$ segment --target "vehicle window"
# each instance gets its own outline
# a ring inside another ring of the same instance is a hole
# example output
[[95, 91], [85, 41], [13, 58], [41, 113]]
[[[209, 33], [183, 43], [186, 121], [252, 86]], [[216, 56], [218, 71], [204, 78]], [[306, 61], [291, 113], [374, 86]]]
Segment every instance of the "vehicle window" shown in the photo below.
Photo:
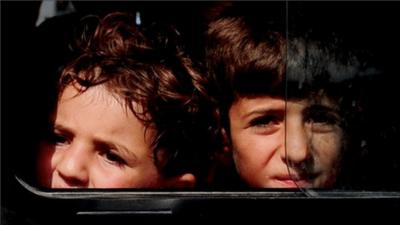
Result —
[[[327, 187], [332, 189], [382, 191], [399, 190], [397, 182], [399, 157], [395, 142], [398, 136], [398, 110], [392, 106], [396, 95], [395, 91], [398, 80], [395, 70], [395, 54], [399, 49], [395, 36], [391, 30], [397, 23], [391, 8], [398, 5], [378, 5], [373, 2], [362, 4], [331, 3], [327, 4], [296, 2], [288, 3], [288, 58], [286, 80], [287, 119], [286, 142], [288, 169], [297, 186], [304, 189]], [[370, 15], [380, 15], [378, 19]]]
[[166, 222], [165, 218], [212, 218], [265, 217], [266, 212], [280, 218], [297, 220], [305, 215], [324, 215], [332, 219], [332, 213], [360, 218], [378, 215], [380, 211], [397, 216], [400, 204], [400, 154], [398, 143], [400, 137], [398, 55], [400, 51], [400, 37], [397, 31], [400, 21], [400, 2], [236, 1], [186, 2], [142, 1], [32, 1], [23, 2], [1, 1], [2, 100], [1, 193], [2, 224], [81, 224], [129, 224], [140, 219]]
[[[26, 52], [22, 58], [11, 56], [5, 69], [5, 101], [6, 129], [10, 131], [4, 145], [6, 159], [4, 165], [25, 184], [50, 192], [73, 188], [179, 191], [273, 191], [300, 190], [313, 195], [313, 190], [336, 191], [399, 191], [400, 156], [396, 146], [400, 127], [396, 105], [398, 36], [393, 30], [400, 20], [395, 12], [400, 7], [398, 3], [292, 2], [197, 2], [193, 4], [162, 4], [166, 11], [145, 2], [119, 3], [112, 6], [108, 3], [74, 2], [68, 5], [59, 4], [58, 15], [47, 19], [34, 14], [24, 26], [31, 39], [25, 40], [23, 31], [11, 32], [4, 40], [15, 45], [22, 43], [17, 49]], [[5, 44], [5, 53], [10, 56], [13, 49]], [[41, 6], [31, 4], [32, 12]], [[13, 84], [21, 88], [17, 91], [12, 89]], [[15, 126], [20, 127], [16, 132], [10, 128]]]

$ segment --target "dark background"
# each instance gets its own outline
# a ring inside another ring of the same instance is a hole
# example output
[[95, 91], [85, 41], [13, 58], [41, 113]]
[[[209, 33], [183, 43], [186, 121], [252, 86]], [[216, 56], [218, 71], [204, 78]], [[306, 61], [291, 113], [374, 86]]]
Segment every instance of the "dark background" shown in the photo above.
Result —
[[[36, 29], [35, 25], [39, 2], [21, 2], [1, 1], [1, 8], [1, 191], [2, 221], [11, 224], [31, 224], [29, 214], [26, 210], [35, 197], [26, 192], [15, 180], [15, 175], [24, 176], [21, 171], [29, 170], [35, 150], [28, 148], [38, 133], [37, 127], [41, 122], [43, 113], [49, 107], [39, 99], [50, 95], [51, 91], [46, 89], [46, 85], [54, 83], [56, 70], [72, 56], [67, 44], [73, 36], [73, 28], [81, 16], [89, 13], [101, 15], [114, 10], [134, 12], [138, 10], [142, 12], [143, 23], [149, 23], [156, 20], [174, 23], [181, 31], [189, 46], [189, 52], [196, 58], [201, 59], [203, 55], [202, 35], [206, 27], [206, 22], [212, 19], [218, 12], [217, 3], [211, 2], [76, 2], [78, 13], [49, 20]], [[365, 82], [363, 91], [365, 111], [361, 116], [363, 121], [353, 134], [367, 141], [367, 145], [357, 151], [362, 157], [353, 162], [354, 167], [350, 169], [357, 189], [380, 191], [400, 191], [400, 124], [398, 104], [400, 81], [399, 70], [400, 36], [398, 31], [400, 20], [400, 2], [289, 2], [288, 14], [296, 13], [296, 26], [311, 26], [324, 32], [337, 32], [344, 36], [349, 47], [366, 52], [367, 60], [381, 71], [380, 75]], [[243, 13], [267, 15], [270, 9], [267, 2], [237, 2], [238, 7]], [[273, 4], [286, 6], [284, 2]], [[200, 205], [194, 210], [202, 210]], [[236, 204], [230, 200], [228, 204]]]

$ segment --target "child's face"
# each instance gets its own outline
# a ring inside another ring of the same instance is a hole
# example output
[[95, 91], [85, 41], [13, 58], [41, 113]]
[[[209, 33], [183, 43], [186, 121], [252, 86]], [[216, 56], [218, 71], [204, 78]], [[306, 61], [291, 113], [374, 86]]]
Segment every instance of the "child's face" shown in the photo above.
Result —
[[127, 107], [123, 107], [121, 103], [102, 87], [94, 87], [81, 94], [76, 95], [78, 90], [69, 85], [62, 94], [56, 111], [53, 131], [48, 140], [42, 142], [39, 150], [38, 165], [38, 174], [40, 184], [46, 187], [57, 188], [85, 187], [94, 188], [121, 188], [126, 187], [145, 188], [162, 186], [163, 180], [154, 164], [150, 143], [155, 132], [149, 128], [145, 134], [145, 128], [142, 124]]
[[240, 98], [234, 102], [229, 111], [232, 147], [235, 163], [240, 176], [252, 187], [273, 188], [320, 187], [331, 187], [336, 179], [342, 146], [342, 129], [339, 122], [340, 118], [333, 105], [327, 98], [317, 103], [310, 104], [307, 100], [295, 101], [286, 101], [282, 99], [265, 96], [260, 97]]

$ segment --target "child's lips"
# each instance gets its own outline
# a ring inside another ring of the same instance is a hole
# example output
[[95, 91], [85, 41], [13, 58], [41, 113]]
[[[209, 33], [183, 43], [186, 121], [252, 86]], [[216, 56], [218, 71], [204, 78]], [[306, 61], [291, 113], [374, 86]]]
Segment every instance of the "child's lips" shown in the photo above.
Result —
[[287, 188], [301, 188], [310, 187], [311, 185], [308, 181], [304, 180], [276, 180], [283, 185], [282, 186], [282, 187]]
[[279, 186], [279, 187], [288, 188], [303, 188], [310, 187], [313, 185], [310, 183], [310, 179], [302, 178], [304, 177], [290, 176], [278, 176], [274, 178], [274, 179]]

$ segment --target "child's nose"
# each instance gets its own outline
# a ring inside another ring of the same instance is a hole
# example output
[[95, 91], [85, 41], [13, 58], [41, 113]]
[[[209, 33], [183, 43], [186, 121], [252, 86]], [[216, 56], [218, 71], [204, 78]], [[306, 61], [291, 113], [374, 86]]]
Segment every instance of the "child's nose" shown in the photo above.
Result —
[[286, 135], [285, 139], [286, 151], [285, 155], [286, 159], [290, 164], [295, 165], [300, 165], [305, 163], [310, 157], [311, 151], [309, 144], [309, 135], [305, 127], [301, 121], [291, 121], [291, 123], [288, 122], [286, 128]]
[[87, 148], [83, 145], [78, 143], [73, 142], [68, 149], [65, 149], [64, 155], [56, 167], [56, 169], [66, 188], [77, 187], [87, 187], [89, 179], [88, 168], [89, 159], [88, 156], [89, 152]]

